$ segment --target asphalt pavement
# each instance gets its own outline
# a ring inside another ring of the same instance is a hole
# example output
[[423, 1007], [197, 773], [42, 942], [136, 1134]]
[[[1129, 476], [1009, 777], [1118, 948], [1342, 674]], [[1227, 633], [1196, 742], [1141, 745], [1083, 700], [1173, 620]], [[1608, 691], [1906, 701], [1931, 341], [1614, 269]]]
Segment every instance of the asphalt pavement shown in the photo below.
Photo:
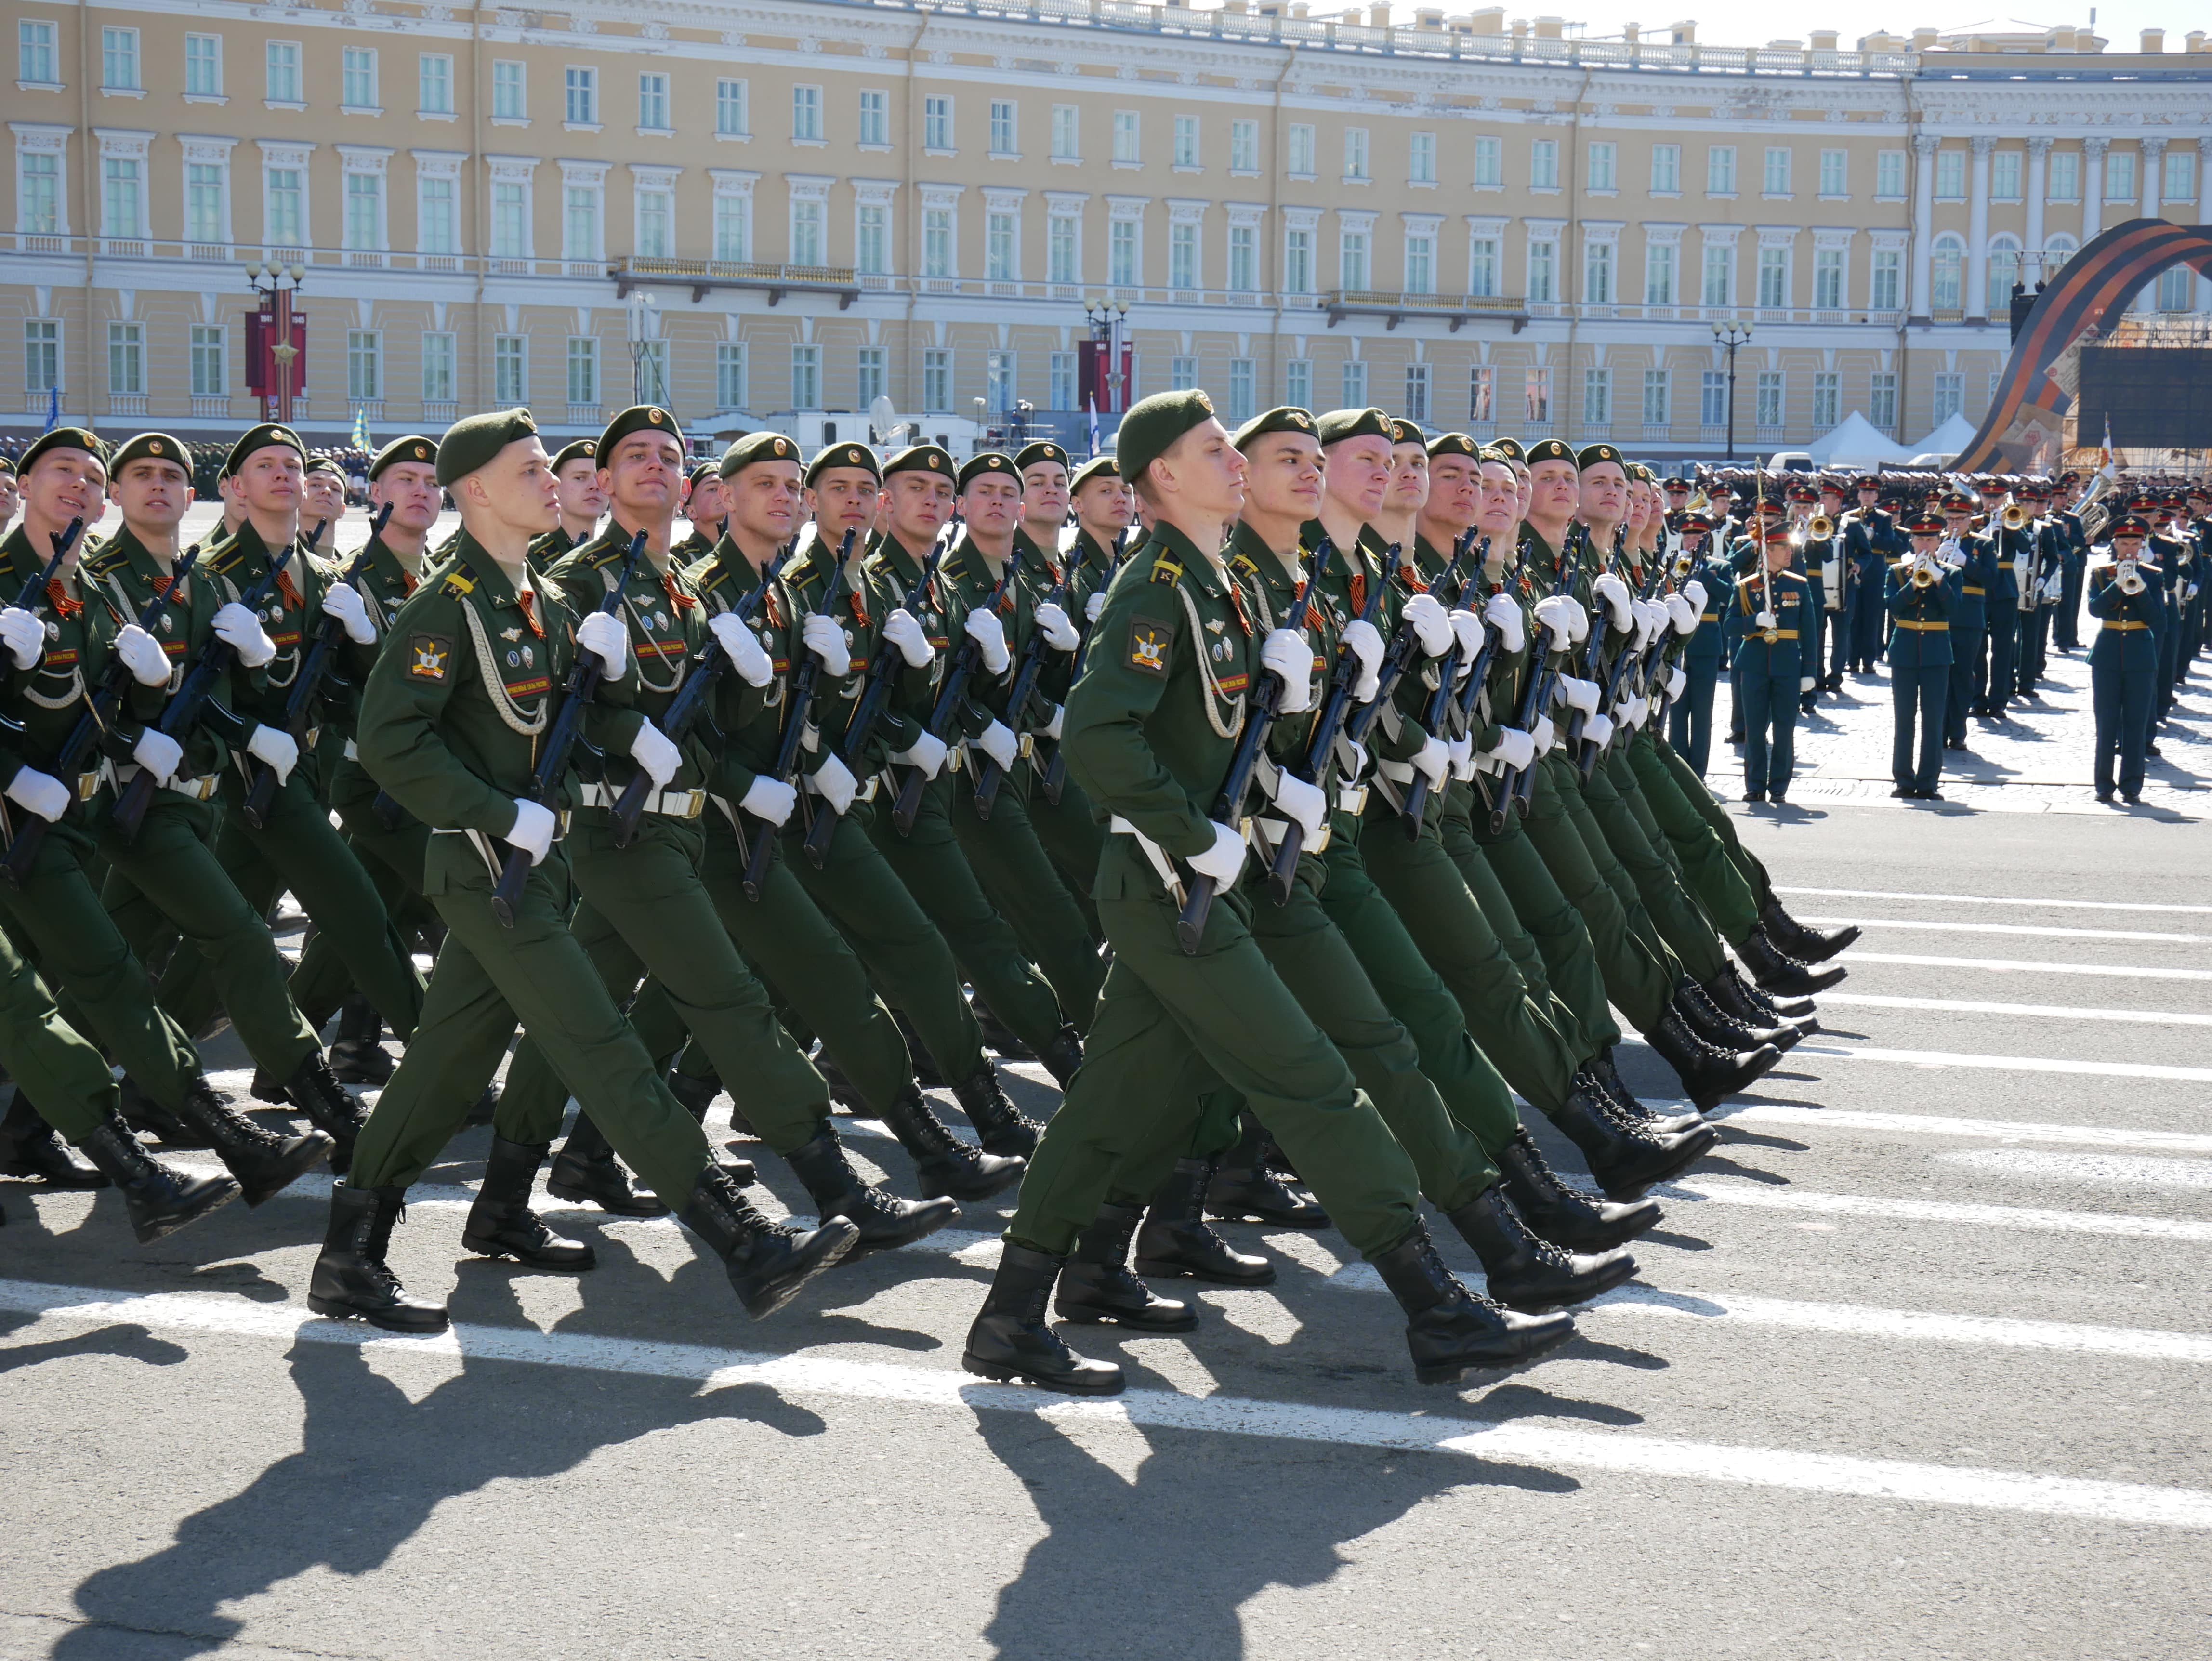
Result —
[[[0, 1187], [0, 1656], [73, 1658], [2185, 1658], [2212, 1652], [2211, 1316], [2212, 833], [2200, 820], [2212, 676], [2193, 681], [2155, 795], [2133, 812], [2088, 802], [2081, 659], [2061, 660], [2049, 711], [1977, 737], [1989, 779], [1926, 806], [1858, 791], [1889, 719], [1878, 679], [1831, 706], [1804, 735], [1805, 779], [1786, 809], [1731, 807], [1801, 917], [1864, 927], [1815, 1037], [1723, 1114], [1723, 1146], [1668, 1190], [1637, 1280], [1580, 1314], [1578, 1338], [1538, 1366], [1441, 1390], [1413, 1384], [1394, 1305], [1339, 1236], [1228, 1229], [1281, 1264], [1272, 1290], [1202, 1293], [1202, 1329], [1175, 1338], [1074, 1329], [1076, 1348], [1126, 1366], [1127, 1396], [1081, 1404], [969, 1378], [957, 1364], [1006, 1210], [973, 1206], [945, 1236], [826, 1276], [776, 1318], [746, 1322], [712, 1262], [677, 1226], [549, 1208], [601, 1255], [596, 1273], [564, 1278], [460, 1258], [459, 1225], [489, 1133], [468, 1132], [415, 1193], [392, 1256], [412, 1288], [453, 1301], [448, 1338], [401, 1339], [313, 1317], [302, 1300], [326, 1182], [136, 1248], [114, 1198]], [[891, 1141], [852, 1127], [852, 1147], [909, 1193], [913, 1171]], [[1622, 1070], [1648, 1099], [1665, 1099], [1670, 1075], [1634, 1044]], [[769, 1207], [808, 1209], [789, 1172], [757, 1149]], [[1056, 1099], [1037, 1069], [1012, 1067], [1009, 1087], [1035, 1113]], [[1536, 1121], [1556, 1165], [1580, 1175], [1571, 1148]]]

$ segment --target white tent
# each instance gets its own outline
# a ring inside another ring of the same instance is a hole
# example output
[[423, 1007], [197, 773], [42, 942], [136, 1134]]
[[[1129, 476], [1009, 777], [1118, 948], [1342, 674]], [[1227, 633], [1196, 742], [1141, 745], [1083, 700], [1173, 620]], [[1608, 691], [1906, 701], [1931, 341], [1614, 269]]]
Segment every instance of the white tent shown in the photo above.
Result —
[[1909, 454], [1916, 455], [1932, 453], [1954, 456], [1965, 451], [1974, 437], [1977, 429], [1959, 412], [1954, 411], [1944, 422], [1909, 448]]
[[1808, 450], [1815, 464], [1822, 467], [1870, 469], [1884, 463], [1905, 463], [1913, 453], [1885, 436], [1855, 408], [1836, 428], [1810, 443]]

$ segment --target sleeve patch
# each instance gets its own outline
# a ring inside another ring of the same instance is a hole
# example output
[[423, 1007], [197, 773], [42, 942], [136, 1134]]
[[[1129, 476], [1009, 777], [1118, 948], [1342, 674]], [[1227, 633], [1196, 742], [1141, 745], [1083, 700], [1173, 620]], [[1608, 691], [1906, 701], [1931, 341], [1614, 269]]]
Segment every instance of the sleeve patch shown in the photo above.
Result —
[[410, 637], [408, 673], [410, 678], [444, 684], [449, 678], [454, 642], [451, 637], [418, 632]]
[[1137, 617], [1131, 622], [1128, 656], [1129, 666], [1164, 678], [1170, 671], [1170, 657], [1178, 626], [1172, 622]]

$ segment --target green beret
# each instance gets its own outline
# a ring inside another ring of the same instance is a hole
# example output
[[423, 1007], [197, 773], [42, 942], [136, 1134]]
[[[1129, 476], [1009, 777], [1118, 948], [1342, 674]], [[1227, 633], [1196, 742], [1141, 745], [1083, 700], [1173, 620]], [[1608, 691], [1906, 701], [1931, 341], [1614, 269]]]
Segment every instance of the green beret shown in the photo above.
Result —
[[1094, 479], [1103, 478], [1117, 480], [1121, 478], [1115, 456], [1109, 454], [1099, 454], [1090, 459], [1073, 475], [1070, 483], [1071, 492], [1079, 490]]
[[1416, 423], [1400, 418], [1393, 417], [1390, 423], [1392, 444], [1424, 444], [1425, 441], [1420, 429]]
[[1241, 426], [1232, 436], [1232, 442], [1241, 453], [1260, 437], [1273, 433], [1297, 433], [1310, 436], [1317, 436], [1316, 423], [1310, 411], [1297, 406], [1279, 406], [1255, 417]]
[[26, 448], [18, 463], [20, 472], [27, 476], [40, 459], [52, 450], [73, 449], [89, 454], [106, 465], [108, 453], [106, 445], [88, 429], [75, 427], [60, 427], [42, 434]]
[[880, 463], [871, 447], [854, 441], [842, 441], [824, 447], [806, 468], [804, 482], [810, 488], [813, 488], [823, 472], [836, 468], [854, 468], [865, 470], [879, 483], [883, 475]]
[[1526, 459], [1523, 448], [1516, 439], [1508, 436], [1495, 439], [1486, 447], [1496, 450], [1504, 455], [1510, 462], [1525, 464]]
[[1585, 446], [1574, 458], [1578, 469], [1586, 471], [1597, 465], [1610, 462], [1620, 466], [1626, 472], [1626, 464], [1619, 448], [1609, 443], [1599, 442]]
[[635, 405], [618, 413], [604, 429], [598, 441], [598, 454], [610, 455], [617, 443], [625, 437], [637, 431], [660, 431], [674, 439], [680, 450], [685, 443], [680, 425], [671, 412], [657, 405]]
[[16, 473], [17, 466], [15, 459], [0, 452], [0, 472], [5, 472], [12, 476]]
[[943, 448], [929, 444], [917, 444], [904, 448], [891, 458], [883, 469], [884, 478], [907, 472], [928, 472], [957, 484], [957, 472], [949, 455]]
[[460, 420], [449, 428], [437, 444], [436, 479], [443, 488], [488, 465], [507, 444], [536, 435], [538, 429], [529, 409], [519, 407], [503, 411], [482, 412]]
[[1564, 461], [1577, 465], [1577, 456], [1573, 449], [1563, 441], [1556, 439], [1546, 439], [1528, 447], [1525, 454], [1525, 463], [1533, 469], [1535, 465], [1547, 461]]
[[434, 441], [422, 435], [410, 435], [393, 441], [376, 454], [368, 467], [368, 477], [372, 483], [389, 466], [403, 463], [436, 465], [438, 447]]
[[264, 423], [249, 429], [232, 447], [220, 472], [218, 478], [234, 477], [249, 457], [261, 448], [274, 447], [289, 447], [300, 455], [304, 467], [306, 458], [304, 446], [298, 435], [289, 427], [279, 423]]
[[727, 480], [749, 465], [771, 462], [789, 462], [796, 465], [801, 462], [801, 454], [794, 441], [781, 434], [764, 429], [748, 434], [732, 442], [726, 451], [719, 465], [721, 477]]
[[1481, 447], [1478, 453], [1478, 459], [1484, 464], [1494, 464], [1511, 467], [1515, 459], [1503, 445], [1491, 444]]
[[972, 458], [960, 468], [957, 477], [957, 489], [963, 493], [976, 478], [987, 475], [1003, 475], [1018, 483], [1018, 478], [1011, 458], [1000, 452], [984, 452]]
[[319, 453], [306, 459], [303, 473], [312, 473], [321, 472], [329, 472], [343, 479], [345, 476], [343, 468], [337, 458], [326, 453]]
[[1116, 450], [1121, 477], [1133, 482], [1143, 478], [1152, 462], [1160, 457], [1186, 433], [1215, 415], [1211, 399], [1203, 390], [1189, 389], [1155, 394], [1140, 400], [1124, 415], [1117, 434]]
[[189, 477], [193, 470], [193, 459], [187, 447], [172, 435], [157, 432], [147, 432], [132, 437], [115, 451], [107, 466], [111, 475], [118, 474], [131, 462], [143, 459], [171, 462], [182, 467]]
[[1066, 450], [1057, 443], [1048, 441], [1037, 441], [1024, 447], [1013, 457], [1017, 471], [1024, 472], [1032, 465], [1045, 462], [1055, 463], [1066, 469], [1069, 465], [1069, 458]]
[[698, 463], [693, 466], [689, 474], [689, 482], [695, 490], [702, 481], [710, 478], [719, 478], [719, 463], [712, 459]]
[[580, 459], [596, 462], [598, 440], [592, 438], [574, 440], [563, 447], [551, 459], [551, 470], [557, 477], [570, 462]]
[[1427, 453], [1432, 459], [1439, 456], [1452, 455], [1480, 459], [1480, 449], [1467, 434], [1454, 432], [1441, 435], [1427, 445]]
[[1317, 428], [1321, 441], [1325, 447], [1358, 436], [1376, 436], [1395, 443], [1393, 423], [1385, 411], [1372, 407], [1362, 409], [1341, 409], [1326, 412], [1318, 418]]

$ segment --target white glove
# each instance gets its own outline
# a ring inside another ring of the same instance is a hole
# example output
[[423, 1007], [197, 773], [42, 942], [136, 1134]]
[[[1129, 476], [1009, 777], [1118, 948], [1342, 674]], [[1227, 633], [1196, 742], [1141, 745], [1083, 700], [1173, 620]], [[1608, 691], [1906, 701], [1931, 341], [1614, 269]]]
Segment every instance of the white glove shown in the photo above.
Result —
[[743, 811], [772, 826], [780, 827], [787, 822], [795, 809], [798, 794], [794, 787], [766, 775], [757, 775], [738, 805]]
[[1536, 754], [1547, 754], [1553, 747], [1558, 733], [1547, 715], [1540, 715], [1537, 718], [1532, 737], [1533, 749]]
[[1595, 681], [1562, 674], [1558, 680], [1559, 697], [1567, 704], [1587, 715], [1595, 715], [1601, 689]]
[[896, 648], [906, 664], [912, 668], [927, 667], [935, 654], [918, 620], [902, 607], [892, 610], [884, 619], [881, 632], [883, 641]]
[[1510, 727], [1501, 729], [1498, 741], [1487, 754], [1504, 769], [1516, 770], [1529, 766], [1538, 751], [1535, 739], [1527, 731]]
[[1212, 879], [1218, 888], [1231, 886], [1242, 873], [1246, 855], [1246, 845], [1242, 836], [1231, 826], [1213, 822], [1214, 841], [1212, 847], [1189, 858], [1187, 862], [1196, 873]]
[[1559, 596], [1570, 609], [1572, 641], [1578, 643], [1589, 637], [1591, 617], [1580, 600], [1570, 594]]
[[1055, 740], [1061, 737], [1064, 715], [1064, 705], [1054, 704], [1050, 717], [1040, 730], [1042, 736]]
[[1501, 648], [1510, 654], [1519, 654], [1526, 646], [1525, 620], [1518, 605], [1510, 595], [1501, 593], [1492, 597], [1484, 608], [1483, 614], [1487, 622], [1500, 632]]
[[1486, 632], [1481, 618], [1470, 609], [1460, 608], [1449, 612], [1449, 620], [1459, 648], [1460, 657], [1459, 672], [1463, 674], [1471, 669], [1485, 642]]
[[628, 658], [628, 635], [626, 626], [619, 618], [607, 612], [595, 611], [586, 617], [576, 629], [575, 637], [579, 648], [599, 658], [606, 679], [619, 680], [626, 671]]
[[641, 724], [629, 747], [629, 755], [651, 776], [655, 791], [665, 788], [681, 770], [683, 758], [680, 748], [656, 727], [648, 722]]
[[232, 647], [240, 665], [249, 669], [263, 667], [276, 656], [276, 648], [253, 612], [234, 601], [221, 607], [212, 619], [212, 629], [216, 636]]
[[249, 753], [275, 769], [280, 786], [286, 782], [298, 758], [298, 746], [289, 733], [281, 728], [264, 724], [256, 725], [245, 746]]
[[1463, 782], [1472, 778], [1474, 771], [1471, 737], [1462, 737], [1447, 741], [1450, 776], [1455, 780]]
[[914, 745], [903, 751], [890, 752], [890, 759], [896, 763], [920, 770], [926, 778], [934, 778], [940, 770], [949, 751], [946, 743], [924, 730], [917, 738]]
[[149, 687], [166, 685], [169, 677], [169, 664], [159, 642], [133, 622], [119, 630], [114, 643], [118, 656], [139, 684]]
[[1699, 613], [1685, 594], [1679, 593], [1668, 596], [1665, 605], [1669, 621], [1675, 632], [1685, 637], [1693, 635], [1699, 624]]
[[1668, 606], [1658, 599], [1637, 601], [1637, 611], [1638, 621], [1638, 648], [1644, 647], [1670, 625], [1671, 615]]
[[1348, 788], [1355, 786], [1364, 774], [1370, 761], [1369, 754], [1363, 745], [1340, 733], [1338, 743], [1340, 747], [1339, 758], [1338, 782], [1340, 787]]
[[1352, 650], [1361, 666], [1354, 693], [1357, 702], [1371, 702], [1379, 690], [1379, 667], [1386, 648], [1378, 630], [1364, 619], [1356, 618], [1346, 625], [1340, 642]]
[[710, 618], [708, 628], [733, 669], [746, 684], [756, 688], [764, 687], [774, 678], [774, 662], [752, 630], [733, 613], [725, 612]]
[[1048, 601], [1038, 604], [1033, 614], [1035, 626], [1043, 633], [1047, 642], [1054, 650], [1071, 654], [1080, 643], [1080, 637], [1064, 609], [1059, 605]]
[[68, 810], [73, 794], [57, 778], [27, 766], [20, 768], [5, 788], [5, 795], [43, 819], [55, 822]]
[[858, 792], [858, 781], [837, 756], [831, 754], [824, 757], [809, 779], [811, 788], [823, 798], [841, 817], [848, 811]]
[[802, 639], [805, 648], [816, 655], [823, 672], [834, 678], [845, 677], [851, 670], [849, 649], [842, 630], [835, 618], [823, 611], [808, 613], [802, 625]]
[[1678, 665], [1669, 673], [1665, 690], [1666, 696], [1669, 701], [1679, 700], [1686, 684], [1686, 672]]
[[1313, 652], [1303, 631], [1280, 629], [1271, 631], [1263, 642], [1261, 655], [1263, 668], [1279, 679], [1284, 690], [1278, 713], [1291, 715], [1304, 712], [1311, 708]]
[[1285, 770], [1278, 770], [1271, 799], [1275, 806], [1285, 817], [1301, 826], [1306, 846], [1310, 849], [1319, 840], [1328, 810], [1327, 794], [1318, 787]]
[[1586, 721], [1583, 735], [1584, 739], [1595, 744], [1601, 750], [1609, 743], [1613, 732], [1613, 723], [1608, 717], [1600, 715], [1591, 715]]
[[1553, 595], [1538, 602], [1534, 610], [1538, 624], [1547, 630], [1552, 637], [1547, 649], [1553, 652], [1565, 651], [1571, 644], [1574, 638], [1573, 612], [1576, 604], [1568, 595]]
[[1801, 678], [1799, 690], [1801, 694], [1814, 691], [1817, 684], [1814, 678], [1808, 677]]
[[336, 581], [322, 596], [321, 607], [324, 613], [340, 621], [349, 639], [356, 644], [368, 645], [376, 642], [376, 630], [369, 618], [360, 593], [350, 584]]
[[1012, 770], [1018, 755], [1018, 741], [1013, 733], [1003, 723], [994, 720], [974, 742], [1003, 770]]
[[43, 656], [46, 642], [45, 625], [35, 614], [23, 608], [11, 606], [0, 611], [0, 644], [4, 644], [11, 654], [16, 670], [25, 672], [37, 666]]
[[1103, 589], [1089, 596], [1085, 603], [1086, 624], [1095, 624], [1104, 606], [1106, 597]]
[[1754, 617], [1754, 625], [1762, 630], [1778, 627], [1775, 615], [1771, 611], [1762, 610]]
[[1708, 598], [1707, 592], [1701, 581], [1694, 577], [1683, 583], [1680, 593], [1700, 615], [1705, 608]]
[[540, 864], [550, 851], [558, 824], [553, 812], [533, 801], [515, 800], [515, 821], [503, 839], [511, 846], [529, 855], [533, 866]]
[[1623, 699], [1620, 708], [1620, 715], [1624, 724], [1632, 731], [1638, 730], [1649, 716], [1649, 700], [1639, 695]]
[[1599, 574], [1591, 584], [1592, 598], [1604, 605], [1610, 626], [1617, 630], [1625, 630], [1629, 627], [1632, 614], [1632, 597], [1627, 588], [1619, 577], [1609, 572]]
[[988, 610], [979, 609], [969, 611], [963, 624], [963, 634], [978, 643], [983, 655], [985, 666], [993, 676], [1004, 672], [1010, 662], [1010, 654], [1006, 642], [1003, 627], [996, 614]]
[[1441, 656], [1450, 648], [1453, 640], [1452, 627], [1446, 611], [1432, 594], [1423, 593], [1409, 597], [1401, 611], [1401, 621], [1414, 629], [1421, 654], [1429, 659]]
[[149, 727], [142, 734], [132, 748], [134, 759], [160, 782], [165, 782], [174, 776], [183, 754], [182, 747], [175, 739]]

